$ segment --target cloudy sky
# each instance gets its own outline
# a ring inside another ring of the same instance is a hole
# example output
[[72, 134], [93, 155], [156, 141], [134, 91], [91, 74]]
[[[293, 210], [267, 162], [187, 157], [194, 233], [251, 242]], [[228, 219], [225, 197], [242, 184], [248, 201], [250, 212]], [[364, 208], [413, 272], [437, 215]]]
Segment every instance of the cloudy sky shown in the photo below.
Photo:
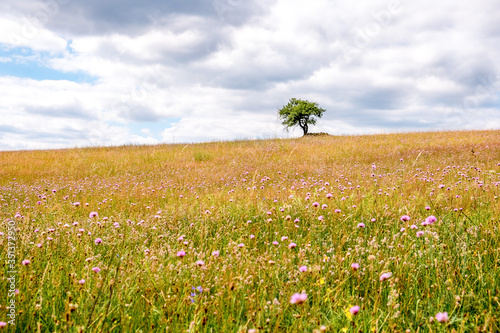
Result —
[[335, 135], [454, 129], [500, 129], [500, 2], [488, 0], [471, 1], [459, 0], [357, 0], [120, 0], [3, 0], [0, 4], [0, 150], [36, 149], [106, 145], [170, 143], [300, 136], [300, 130], [284, 132], [277, 117], [277, 110], [293, 97], [314, 101], [327, 110], [312, 132], [327, 132]]

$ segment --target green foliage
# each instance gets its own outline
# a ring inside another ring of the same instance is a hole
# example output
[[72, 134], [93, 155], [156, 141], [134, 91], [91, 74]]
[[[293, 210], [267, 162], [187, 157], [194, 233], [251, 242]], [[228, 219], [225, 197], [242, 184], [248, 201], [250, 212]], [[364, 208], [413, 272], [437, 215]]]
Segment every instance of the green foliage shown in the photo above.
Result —
[[283, 121], [282, 123], [287, 129], [294, 126], [299, 125], [302, 129], [305, 136], [308, 132], [308, 125], [315, 125], [317, 121], [317, 118], [321, 118], [323, 114], [326, 110], [319, 107], [318, 103], [293, 98], [289, 100], [289, 103], [279, 110], [279, 116]]
[[196, 152], [192, 154], [194, 155], [193, 156], [195, 161], [200, 162], [208, 161], [212, 159], [212, 155], [208, 153], [204, 152]]

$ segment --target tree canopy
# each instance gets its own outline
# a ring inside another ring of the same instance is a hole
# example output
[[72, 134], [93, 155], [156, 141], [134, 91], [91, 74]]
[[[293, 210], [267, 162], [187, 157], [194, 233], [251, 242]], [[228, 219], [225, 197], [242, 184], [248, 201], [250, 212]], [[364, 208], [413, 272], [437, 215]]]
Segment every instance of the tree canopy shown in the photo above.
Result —
[[283, 106], [279, 111], [279, 115], [282, 120], [282, 124], [288, 129], [294, 126], [300, 126], [302, 129], [305, 136], [308, 132], [308, 125], [315, 125], [317, 121], [317, 118], [321, 118], [323, 114], [326, 110], [319, 107], [318, 103], [308, 101], [299, 99], [291, 98], [287, 105]]

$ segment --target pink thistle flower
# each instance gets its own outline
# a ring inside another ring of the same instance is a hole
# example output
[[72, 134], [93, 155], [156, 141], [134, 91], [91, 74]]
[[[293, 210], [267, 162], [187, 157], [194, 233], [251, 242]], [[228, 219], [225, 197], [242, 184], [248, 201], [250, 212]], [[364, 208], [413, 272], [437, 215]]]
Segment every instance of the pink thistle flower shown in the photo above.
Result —
[[37, 247], [40, 248], [42, 247], [42, 243], [40, 243], [36, 244]]
[[441, 184], [440, 183], [439, 188], [443, 188], [446, 186], [443, 184]]
[[313, 207], [319, 207], [319, 203], [317, 202], [315, 202], [311, 205], [313, 205]]
[[217, 257], [221, 256], [220, 255], [220, 251], [218, 250], [216, 250], [212, 252], [212, 256]]
[[82, 279], [78, 281], [78, 283], [83, 285], [85, 283], [85, 279]]
[[72, 204], [76, 207], [79, 207], [81, 205], [80, 202], [75, 202]]
[[360, 223], [356, 226], [359, 228], [365, 228], [365, 224], [364, 223]]
[[420, 237], [424, 235], [424, 231], [418, 231], [416, 234], [417, 237]]
[[323, 221], [324, 220], [324, 216], [322, 215], [318, 217], [319, 222], [320, 221]]
[[302, 272], [306, 272], [308, 268], [306, 268], [308, 267], [304, 265], [304, 266], [299, 267], [299, 271]]
[[297, 244], [293, 242], [291, 243], [290, 243], [288, 247], [291, 249], [295, 248], [297, 245]]
[[353, 315], [357, 315], [359, 313], [360, 309], [361, 308], [357, 305], [352, 307], [349, 309], [349, 312]]
[[89, 218], [91, 218], [98, 217], [98, 213], [96, 212], [92, 212], [89, 214]]
[[301, 304], [307, 301], [307, 294], [305, 293], [296, 293], [292, 295], [290, 301], [291, 304]]
[[186, 254], [187, 253], [183, 250], [177, 252], [177, 257], [180, 257], [181, 258], [185, 256]]
[[95, 242], [96, 245], [100, 244], [101, 242], [102, 244], [102, 239], [100, 238], [96, 238], [94, 242]]
[[197, 262], [196, 260], [196, 265], [200, 267], [203, 266], [204, 266], [205, 262], [202, 260], [198, 260]]
[[326, 209], [328, 206], [325, 204], [323, 204], [321, 208], [324, 209]]
[[294, 223], [300, 223], [300, 219], [298, 218], [297, 217], [294, 221]]
[[411, 225], [410, 228], [413, 229], [417, 229], [419, 228], [415, 225]]
[[334, 196], [330, 193], [328, 193], [326, 196], [327, 199], [330, 199]]
[[392, 272], [387, 272], [382, 274], [381, 273], [380, 280], [381, 282], [386, 280], [392, 277]]
[[431, 215], [429, 216], [425, 219], [425, 223], [426, 222], [431, 225], [437, 221], [437, 218], [435, 216]]
[[404, 221], [409, 221], [410, 219], [411, 218], [407, 215], [403, 215], [401, 218], [401, 221], [406, 222]]
[[276, 241], [273, 241], [272, 244], [277, 246], [278, 245], [280, 244]]
[[3, 327], [7, 326], [7, 323], [2, 321], [0, 321], [0, 328]]
[[22, 265], [26, 265], [25, 266], [30, 264], [31, 263], [30, 260], [26, 260], [28, 259], [22, 261]]
[[281, 239], [282, 242], [288, 239], [288, 237], [286, 236], [282, 236]]
[[428, 206], [425, 207], [426, 210], [430, 210], [432, 208]]
[[357, 271], [360, 267], [359, 263], [353, 263], [352, 262], [351, 267], [354, 271]]
[[240, 248], [242, 248], [246, 245], [243, 243], [241, 243], [237, 245], [239, 249]]
[[255, 238], [255, 234], [254, 236], [253, 234], [249, 236], [250, 239], [254, 239]]
[[335, 211], [335, 213], [339, 213], [342, 211], [339, 209], [335, 209], [334, 213]]
[[93, 271], [96, 273], [98, 273], [102, 270], [98, 267], [93, 267], [92, 270]]
[[441, 323], [446, 322], [449, 320], [447, 312], [442, 312], [444, 313], [437, 313], [435, 317], [437, 321]]
[[373, 218], [372, 217], [371, 222], [376, 222], [376, 220], [377, 219]]

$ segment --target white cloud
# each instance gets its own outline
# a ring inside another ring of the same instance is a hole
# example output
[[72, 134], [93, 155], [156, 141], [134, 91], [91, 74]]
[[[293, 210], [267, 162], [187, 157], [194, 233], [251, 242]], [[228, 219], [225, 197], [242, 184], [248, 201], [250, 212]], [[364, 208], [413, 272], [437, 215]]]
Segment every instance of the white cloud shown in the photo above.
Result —
[[[8, 125], [0, 133], [0, 149], [36, 147], [38, 142], [46, 147], [137, 143], [176, 142], [295, 136], [301, 131], [283, 132], [275, 112], [292, 97], [314, 100], [328, 110], [312, 131], [351, 134], [454, 128], [491, 128], [499, 125], [500, 88], [497, 63], [500, 56], [497, 18], [500, 14], [500, 5], [492, 2], [472, 3], [461, 0], [436, 3], [431, 1], [387, 0], [352, 2], [344, 0], [314, 0], [306, 3], [298, 0], [279, 0], [271, 2], [254, 1], [248, 14], [241, 11], [246, 7], [232, 6], [219, 18], [213, 6], [203, 3], [194, 11], [180, 4], [165, 15], [160, 11], [139, 11], [135, 17], [98, 10], [112, 3], [70, 3], [59, 7], [50, 20], [40, 21], [35, 35], [21, 40], [20, 46], [52, 54], [48, 58], [33, 56], [51, 69], [64, 73], [84, 73], [97, 79], [91, 83], [79, 83], [63, 80], [34, 80], [0, 76], [0, 115]], [[0, 41], [8, 50], [15, 46], [11, 36], [23, 33], [22, 14], [0, 16]], [[82, 13], [73, 19], [83, 27], [99, 27], [106, 33], [88, 33], [69, 24], [69, 13]], [[7, 65], [17, 55], [1, 55], [0, 64]], [[154, 130], [144, 124], [167, 124]], [[122, 12], [133, 13], [131, 5]], [[158, 2], [156, 9], [166, 5]]]

